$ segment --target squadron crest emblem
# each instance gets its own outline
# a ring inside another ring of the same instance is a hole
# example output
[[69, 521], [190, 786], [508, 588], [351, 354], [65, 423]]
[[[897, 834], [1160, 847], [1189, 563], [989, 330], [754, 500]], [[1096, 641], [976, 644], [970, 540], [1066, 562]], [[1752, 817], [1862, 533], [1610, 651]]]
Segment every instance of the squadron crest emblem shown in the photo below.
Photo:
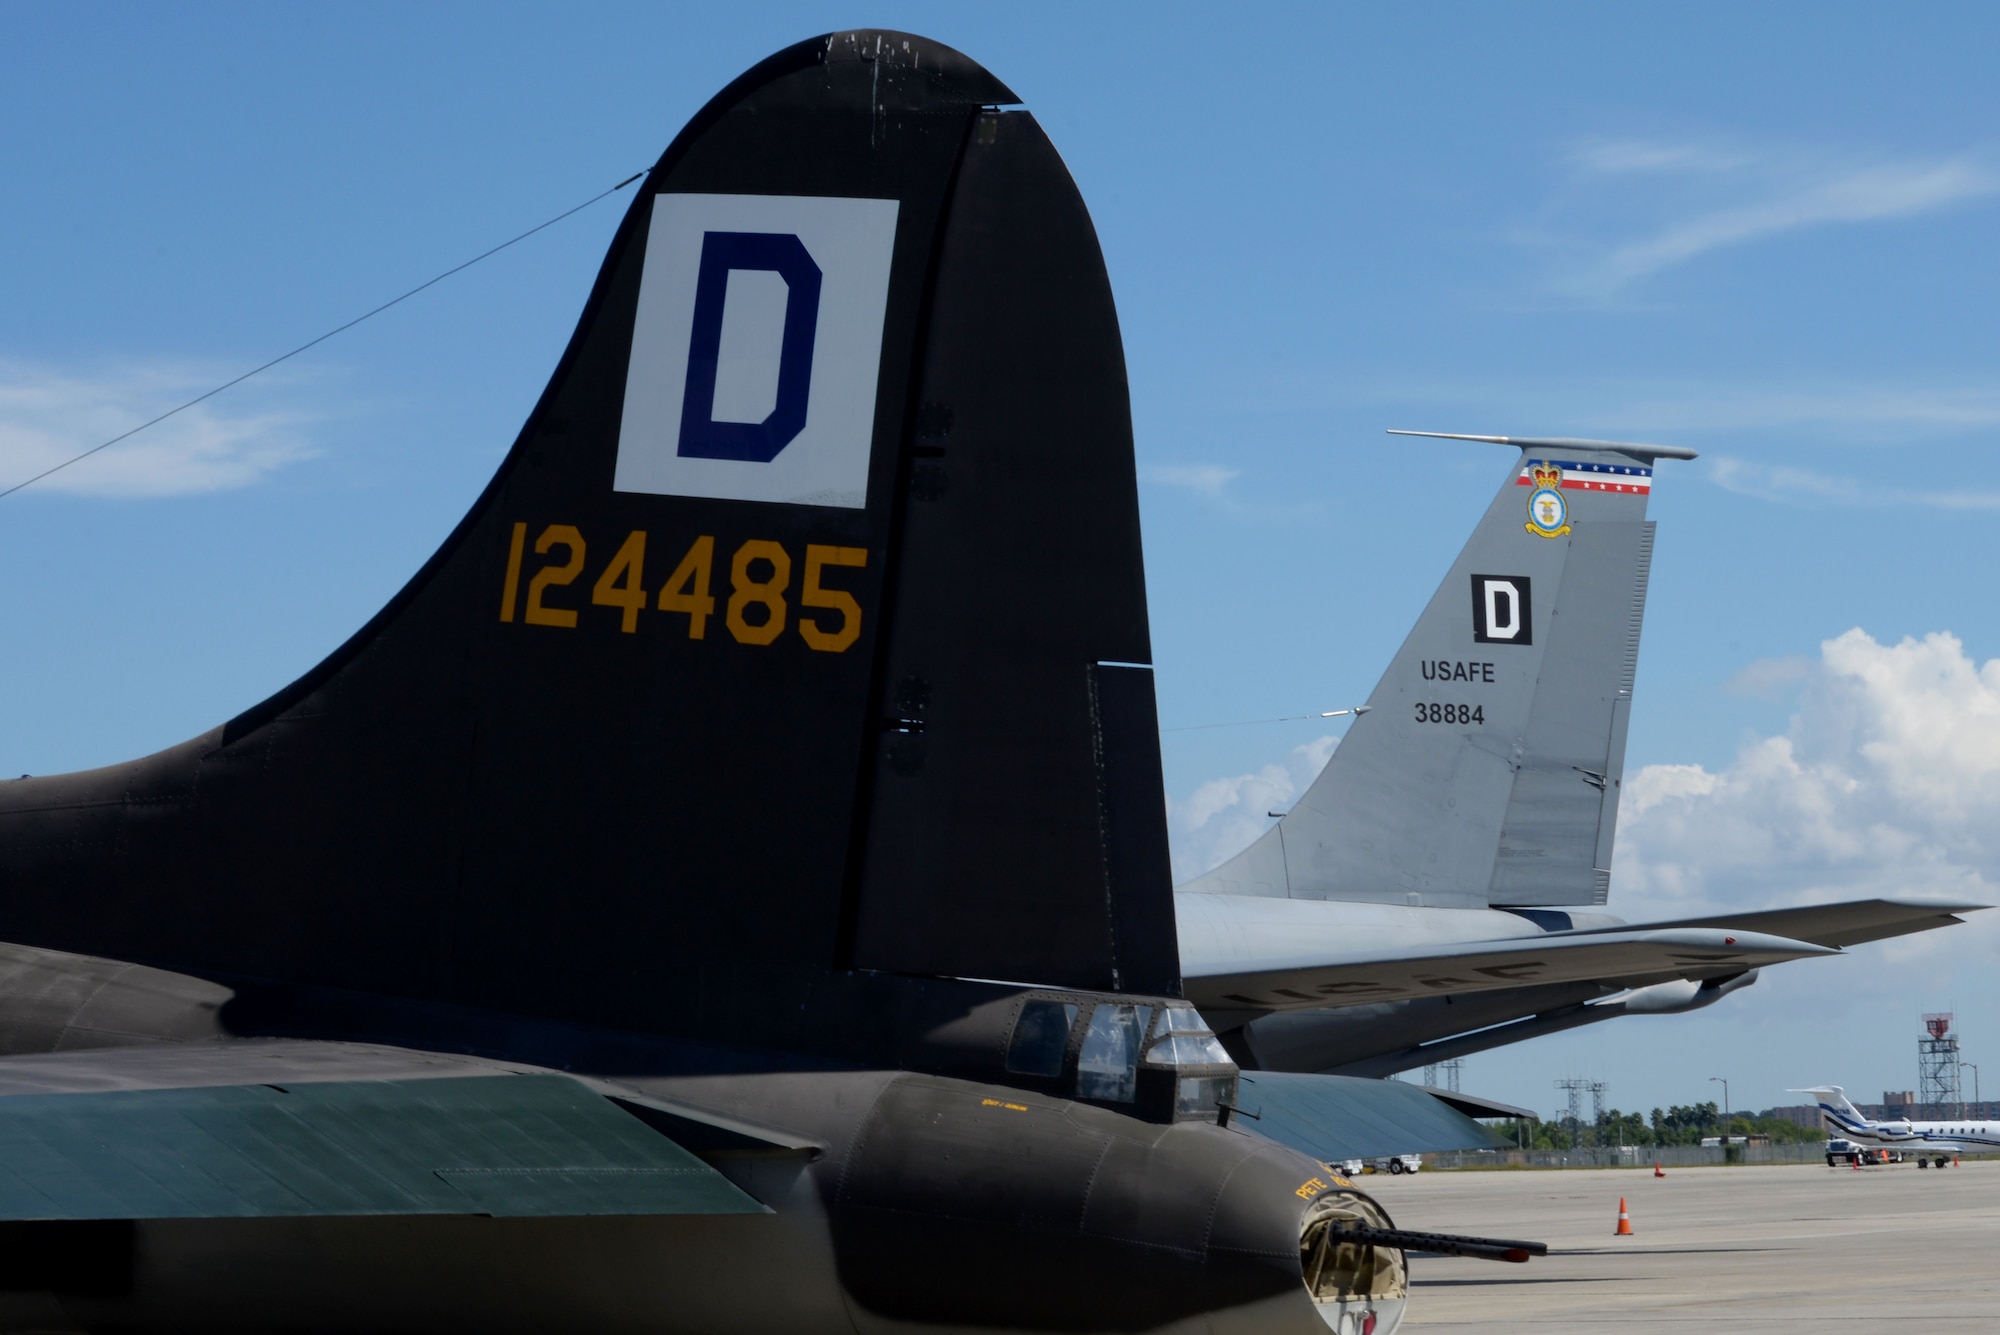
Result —
[[1567, 535], [1571, 532], [1567, 514], [1567, 502], [1562, 493], [1563, 469], [1558, 463], [1533, 461], [1528, 470], [1533, 489], [1528, 498], [1528, 521], [1525, 527], [1530, 534], [1551, 539]]

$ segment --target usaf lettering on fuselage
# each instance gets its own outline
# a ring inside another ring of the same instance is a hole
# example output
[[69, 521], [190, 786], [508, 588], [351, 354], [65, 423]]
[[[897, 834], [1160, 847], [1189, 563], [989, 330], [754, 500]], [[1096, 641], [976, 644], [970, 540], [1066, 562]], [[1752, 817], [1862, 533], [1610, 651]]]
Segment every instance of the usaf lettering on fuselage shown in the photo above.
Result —
[[1495, 664], [1491, 662], [1475, 662], [1439, 659], [1431, 660], [1422, 660], [1421, 669], [1424, 679], [1428, 681], [1485, 683], [1490, 684], [1495, 681]]

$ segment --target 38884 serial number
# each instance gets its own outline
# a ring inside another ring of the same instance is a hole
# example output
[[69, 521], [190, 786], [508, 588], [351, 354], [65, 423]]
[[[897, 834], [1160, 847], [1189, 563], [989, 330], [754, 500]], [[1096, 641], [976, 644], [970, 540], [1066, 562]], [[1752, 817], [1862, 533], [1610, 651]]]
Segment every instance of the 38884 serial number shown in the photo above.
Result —
[[1484, 725], [1483, 706], [1434, 702], [1414, 702], [1414, 721], [1422, 723], [1469, 725]]

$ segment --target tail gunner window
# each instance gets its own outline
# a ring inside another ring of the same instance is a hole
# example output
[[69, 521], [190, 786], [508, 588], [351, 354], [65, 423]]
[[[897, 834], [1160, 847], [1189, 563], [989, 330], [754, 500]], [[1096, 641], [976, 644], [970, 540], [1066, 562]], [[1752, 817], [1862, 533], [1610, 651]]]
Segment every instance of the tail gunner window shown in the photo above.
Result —
[[[1092, 1005], [1082, 1024], [1083, 1032], [1076, 1070], [1075, 1091], [1077, 1098], [1133, 1105], [1135, 1113], [1150, 1120], [1217, 1120], [1236, 1104], [1238, 1069], [1199, 1011], [1185, 1004], [1156, 1006], [1106, 1001]], [[1034, 1001], [1024, 1007], [1009, 1049], [1010, 1069], [1023, 1071], [1024, 1052], [1032, 1007], [1057, 1005], [1050, 1001]], [[1052, 1026], [1063, 1017], [1052, 1012], [1046, 1022]]]
[[1162, 1008], [1144, 1054], [1145, 1068], [1170, 1068], [1175, 1078], [1174, 1118], [1216, 1120], [1224, 1109], [1235, 1106], [1237, 1091], [1237, 1072], [1233, 1061], [1198, 1010], [1183, 1005]]

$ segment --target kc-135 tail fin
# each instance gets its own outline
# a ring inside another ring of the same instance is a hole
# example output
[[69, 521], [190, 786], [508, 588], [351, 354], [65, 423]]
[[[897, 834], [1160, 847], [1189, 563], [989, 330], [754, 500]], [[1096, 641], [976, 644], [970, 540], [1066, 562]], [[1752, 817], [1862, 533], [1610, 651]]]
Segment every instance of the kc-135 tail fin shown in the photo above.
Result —
[[126, 766], [0, 784], [0, 939], [193, 971], [331, 985], [629, 1027], [662, 1024], [768, 991], [786, 971], [885, 971], [1172, 994], [1178, 985], [1127, 387], [1112, 292], [1087, 210], [1054, 148], [1012, 92], [963, 55], [903, 33], [818, 38], [774, 55], [720, 93], [666, 150], [622, 221], [562, 362], [484, 495], [413, 580], [343, 647], [288, 688], [203, 737]]
[[1590, 440], [1468, 437], [1518, 446], [1521, 453], [1473, 534], [1321, 774], [1278, 824], [1242, 853], [1182, 889], [1466, 908], [1602, 904], [1605, 899], [1654, 529], [1644, 516], [1656, 458], [1693, 458], [1688, 449]]

